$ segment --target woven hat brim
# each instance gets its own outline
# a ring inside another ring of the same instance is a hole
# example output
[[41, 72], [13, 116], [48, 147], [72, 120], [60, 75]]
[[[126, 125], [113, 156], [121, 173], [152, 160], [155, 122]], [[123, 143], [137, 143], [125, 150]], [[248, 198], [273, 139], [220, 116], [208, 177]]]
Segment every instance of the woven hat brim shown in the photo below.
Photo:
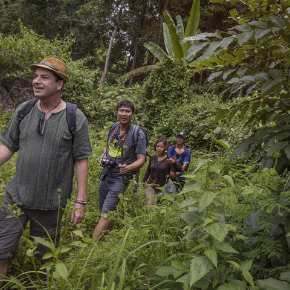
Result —
[[30, 68], [33, 72], [37, 69], [35, 68], [44, 68], [49, 70], [55, 73], [63, 79], [66, 84], [69, 80], [69, 77], [66, 75], [58, 71], [56, 71], [50, 67], [43, 64], [34, 64], [30, 66]]

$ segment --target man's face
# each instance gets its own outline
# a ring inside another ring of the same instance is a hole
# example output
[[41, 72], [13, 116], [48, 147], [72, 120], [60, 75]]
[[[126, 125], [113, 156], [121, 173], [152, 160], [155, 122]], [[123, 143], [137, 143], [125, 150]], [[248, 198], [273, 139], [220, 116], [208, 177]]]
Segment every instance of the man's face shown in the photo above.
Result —
[[119, 119], [120, 124], [125, 125], [129, 124], [131, 121], [134, 115], [130, 107], [121, 106], [117, 111], [116, 116], [117, 114], [118, 121]]
[[176, 144], [179, 145], [183, 145], [185, 143], [185, 139], [181, 136], [177, 136], [176, 139]]
[[63, 81], [62, 80], [56, 81], [56, 78], [54, 74], [49, 70], [43, 68], [37, 68], [34, 73], [34, 78], [32, 82], [33, 89], [34, 93], [34, 96], [38, 98], [48, 98], [55, 95], [60, 92], [63, 85]]

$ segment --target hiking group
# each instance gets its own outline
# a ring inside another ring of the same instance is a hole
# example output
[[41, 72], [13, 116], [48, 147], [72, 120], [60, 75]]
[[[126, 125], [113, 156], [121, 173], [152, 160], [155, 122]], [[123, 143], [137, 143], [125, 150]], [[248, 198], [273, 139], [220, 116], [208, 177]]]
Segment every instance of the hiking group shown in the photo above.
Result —
[[[77, 190], [77, 195], [70, 218], [72, 226], [78, 224], [83, 218], [86, 203], [86, 192], [88, 181], [88, 158], [92, 153], [87, 120], [84, 114], [73, 104], [64, 101], [61, 96], [64, 85], [69, 81], [67, 66], [60, 60], [53, 58], [45, 58], [40, 63], [29, 66], [34, 74], [32, 85], [35, 98], [20, 105], [8, 125], [0, 136], [0, 166], [10, 159], [14, 153], [18, 151], [18, 155], [15, 174], [6, 185], [4, 196], [0, 211], [0, 288], [4, 283], [8, 268], [9, 259], [13, 256], [26, 225], [30, 220], [30, 237], [48, 238], [48, 234], [55, 241], [57, 246], [59, 242], [61, 226], [57, 223], [62, 219], [63, 210], [71, 196], [73, 185], [74, 167], [76, 172]], [[118, 121], [112, 125], [108, 133], [107, 144], [100, 159], [99, 164], [103, 167], [99, 189], [99, 209], [102, 215], [93, 233], [93, 240], [97, 241], [104, 231], [112, 229], [114, 222], [106, 217], [109, 212], [115, 210], [119, 202], [119, 194], [125, 191], [136, 172], [145, 164], [147, 151], [148, 139], [147, 133], [139, 123], [135, 125], [131, 123], [135, 111], [134, 104], [126, 99], [117, 104], [116, 113]], [[176, 137], [176, 144], [170, 147], [166, 139], [160, 138], [155, 142], [153, 147], [157, 154], [151, 157], [143, 180], [146, 187], [147, 206], [155, 203], [155, 194], [160, 194], [169, 177], [177, 182], [181, 188], [184, 183], [183, 173], [187, 170], [190, 160], [190, 152], [184, 144], [186, 140], [185, 132], [179, 132]], [[35, 256], [43, 263], [43, 255], [50, 250], [38, 243]], [[22, 211], [11, 219], [11, 212], [18, 207]]]

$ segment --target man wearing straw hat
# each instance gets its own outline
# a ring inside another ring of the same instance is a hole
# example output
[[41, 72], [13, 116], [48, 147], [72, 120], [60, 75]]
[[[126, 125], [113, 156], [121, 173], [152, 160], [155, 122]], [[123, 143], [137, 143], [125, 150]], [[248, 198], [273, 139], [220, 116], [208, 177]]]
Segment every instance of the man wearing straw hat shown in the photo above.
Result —
[[[80, 222], [83, 216], [86, 202], [86, 191], [88, 179], [88, 158], [92, 153], [89, 137], [87, 121], [84, 115], [78, 108], [75, 112], [75, 128], [72, 134], [68, 125], [68, 108], [75, 106], [62, 100], [61, 94], [64, 84], [69, 81], [67, 66], [60, 60], [53, 58], [45, 58], [41, 62], [30, 67], [34, 74], [32, 85], [35, 99], [21, 104], [17, 109], [9, 124], [1, 135], [0, 156], [0, 165], [10, 159], [15, 152], [19, 151], [16, 168], [16, 173], [7, 184], [5, 188], [6, 192], [0, 211], [0, 288], [4, 282], [8, 267], [8, 261], [16, 251], [17, 245], [22, 234], [22, 228], [26, 227], [27, 222], [30, 221], [30, 236], [48, 238], [46, 231], [57, 245], [59, 239], [60, 227], [59, 223], [64, 209], [72, 191], [74, 164], [76, 168], [77, 190], [77, 196], [71, 216], [71, 222], [73, 226]], [[41, 261], [44, 254], [50, 250], [39, 243], [35, 255]], [[6, 218], [11, 215], [17, 207], [22, 211], [17, 217]], [[28, 112], [27, 103], [33, 103]]]

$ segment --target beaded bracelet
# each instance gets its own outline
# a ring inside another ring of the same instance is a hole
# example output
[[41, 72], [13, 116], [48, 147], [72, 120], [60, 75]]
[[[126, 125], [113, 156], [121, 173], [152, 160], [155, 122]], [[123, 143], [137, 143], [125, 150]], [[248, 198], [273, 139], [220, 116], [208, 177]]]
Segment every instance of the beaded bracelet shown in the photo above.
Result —
[[78, 204], [86, 205], [86, 203], [88, 202], [84, 201], [78, 199], [75, 199], [75, 203], [80, 203]]

